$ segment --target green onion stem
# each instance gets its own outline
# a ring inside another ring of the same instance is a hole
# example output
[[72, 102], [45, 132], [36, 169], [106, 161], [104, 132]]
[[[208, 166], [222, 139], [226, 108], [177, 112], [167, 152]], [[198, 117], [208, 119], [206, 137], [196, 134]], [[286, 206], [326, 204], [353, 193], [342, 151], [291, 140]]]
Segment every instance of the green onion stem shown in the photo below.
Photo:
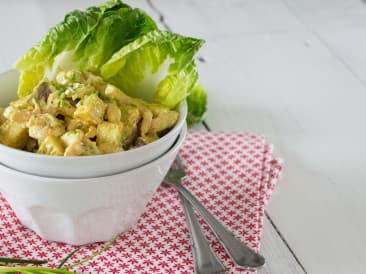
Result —
[[70, 272], [66, 270], [59, 269], [55, 269], [43, 267], [38, 267], [26, 266], [24, 267], [0, 266], [0, 273], [14, 273], [18, 272], [23, 273], [44, 274], [54, 274], [52, 273], [61, 274], [75, 274], [72, 272]]
[[93, 258], [97, 256], [106, 250], [112, 245], [113, 245], [118, 238], [119, 236], [119, 234], [117, 234], [117, 235], [104, 245], [104, 247], [90, 256], [74, 264], [67, 266], [62, 269], [64, 269], [68, 270], [84, 263], [88, 261], [93, 259]]
[[4, 258], [0, 257], [0, 262], [3, 263], [14, 263], [31, 264], [43, 264], [48, 262], [44, 260], [29, 260], [25, 259], [9, 258]]
[[81, 247], [78, 248], [69, 253], [64, 259], [58, 266], [57, 269], [61, 269], [62, 267], [67, 261], [69, 259], [78, 251], [79, 251]]

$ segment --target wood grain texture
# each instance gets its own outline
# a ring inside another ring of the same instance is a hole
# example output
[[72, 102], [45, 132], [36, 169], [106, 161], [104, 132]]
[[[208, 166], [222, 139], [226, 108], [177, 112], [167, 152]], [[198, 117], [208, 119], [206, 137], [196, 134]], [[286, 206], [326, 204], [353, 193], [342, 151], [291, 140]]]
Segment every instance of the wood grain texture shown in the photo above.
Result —
[[282, 240], [275, 229], [270, 222], [267, 217], [264, 220], [263, 233], [261, 241], [261, 253], [265, 256], [266, 260], [266, 264], [262, 268], [258, 270], [258, 274], [272, 274], [276, 273], [283, 274], [294, 274], [305, 273], [304, 269], [298, 263], [295, 258], [286, 245], [284, 245]]

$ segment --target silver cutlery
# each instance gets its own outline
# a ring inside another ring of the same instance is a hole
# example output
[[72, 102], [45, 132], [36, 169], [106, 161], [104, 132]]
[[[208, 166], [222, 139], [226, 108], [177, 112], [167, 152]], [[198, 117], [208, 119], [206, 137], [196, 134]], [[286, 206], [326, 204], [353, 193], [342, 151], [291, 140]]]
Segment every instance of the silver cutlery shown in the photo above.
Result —
[[183, 207], [185, 214], [189, 231], [191, 236], [192, 242], [192, 248], [194, 260], [195, 270], [197, 274], [218, 274], [225, 273], [225, 268], [220, 261], [212, 249], [209, 242], [206, 239], [194, 214], [193, 208], [190, 203], [186, 200], [182, 194], [179, 194], [182, 201]]
[[[164, 180], [167, 183], [174, 187], [181, 195], [182, 198], [186, 200], [200, 213], [225, 249], [228, 254], [237, 265], [243, 267], [251, 267], [256, 268], [264, 265], [265, 261], [265, 258], [238, 240], [232, 232], [231, 232], [208, 211], [182, 184], [181, 181], [185, 174], [183, 165], [179, 156], [177, 156]], [[192, 212], [185, 212], [190, 214], [190, 219], [196, 218]], [[201, 250], [199, 249], [195, 251]]]

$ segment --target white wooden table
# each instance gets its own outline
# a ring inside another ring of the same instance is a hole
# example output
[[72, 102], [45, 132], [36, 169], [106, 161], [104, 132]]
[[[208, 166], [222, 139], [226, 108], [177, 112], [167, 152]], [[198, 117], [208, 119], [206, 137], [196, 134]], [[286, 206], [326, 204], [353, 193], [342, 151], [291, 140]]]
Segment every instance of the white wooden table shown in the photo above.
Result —
[[[179, 33], [203, 38], [207, 41], [201, 52], [198, 64], [202, 82], [209, 92], [209, 115], [205, 123], [211, 130], [248, 131], [263, 134], [275, 145], [278, 154], [286, 160], [285, 173], [268, 207], [261, 252], [267, 257], [267, 265], [259, 273], [366, 273], [366, 172], [364, 156], [366, 152], [366, 8], [365, 1], [353, 0], [261, 0], [200, 1], [186, 0], [177, 1], [159, 0], [134, 1], [129, 0], [130, 4], [143, 8], [164, 27]], [[21, 1], [1, 0], [0, 5], [0, 72], [7, 70], [20, 55], [43, 36], [49, 27], [60, 21], [65, 13], [71, 9], [87, 7], [104, 1], [57, 1], [25, 0]]]

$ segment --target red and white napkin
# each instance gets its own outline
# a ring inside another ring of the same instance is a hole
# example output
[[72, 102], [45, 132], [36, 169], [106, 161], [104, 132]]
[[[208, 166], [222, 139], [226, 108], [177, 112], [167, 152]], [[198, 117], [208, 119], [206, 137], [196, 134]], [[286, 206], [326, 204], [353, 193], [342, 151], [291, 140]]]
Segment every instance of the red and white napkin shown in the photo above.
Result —
[[[203, 204], [241, 240], [254, 249], [259, 249], [265, 208], [282, 170], [282, 161], [273, 156], [273, 149], [263, 137], [247, 133], [229, 133], [190, 131], [180, 152], [187, 174], [184, 184]], [[93, 259], [71, 270], [80, 273], [164, 273], [194, 273], [193, 260], [190, 243], [190, 237], [186, 225], [184, 213], [177, 192], [170, 186], [162, 184], [148, 204], [147, 209], [133, 228], [121, 235], [111, 247]], [[47, 260], [50, 267], [56, 267], [75, 247], [66, 244], [44, 241], [30, 230], [21, 225], [5, 198], [0, 195], [0, 257], [12, 257]], [[204, 221], [198, 216], [206, 236], [230, 273], [255, 273], [235, 267]], [[82, 248], [69, 260], [68, 264], [76, 263], [99, 250], [104, 243], [96, 243]]]

